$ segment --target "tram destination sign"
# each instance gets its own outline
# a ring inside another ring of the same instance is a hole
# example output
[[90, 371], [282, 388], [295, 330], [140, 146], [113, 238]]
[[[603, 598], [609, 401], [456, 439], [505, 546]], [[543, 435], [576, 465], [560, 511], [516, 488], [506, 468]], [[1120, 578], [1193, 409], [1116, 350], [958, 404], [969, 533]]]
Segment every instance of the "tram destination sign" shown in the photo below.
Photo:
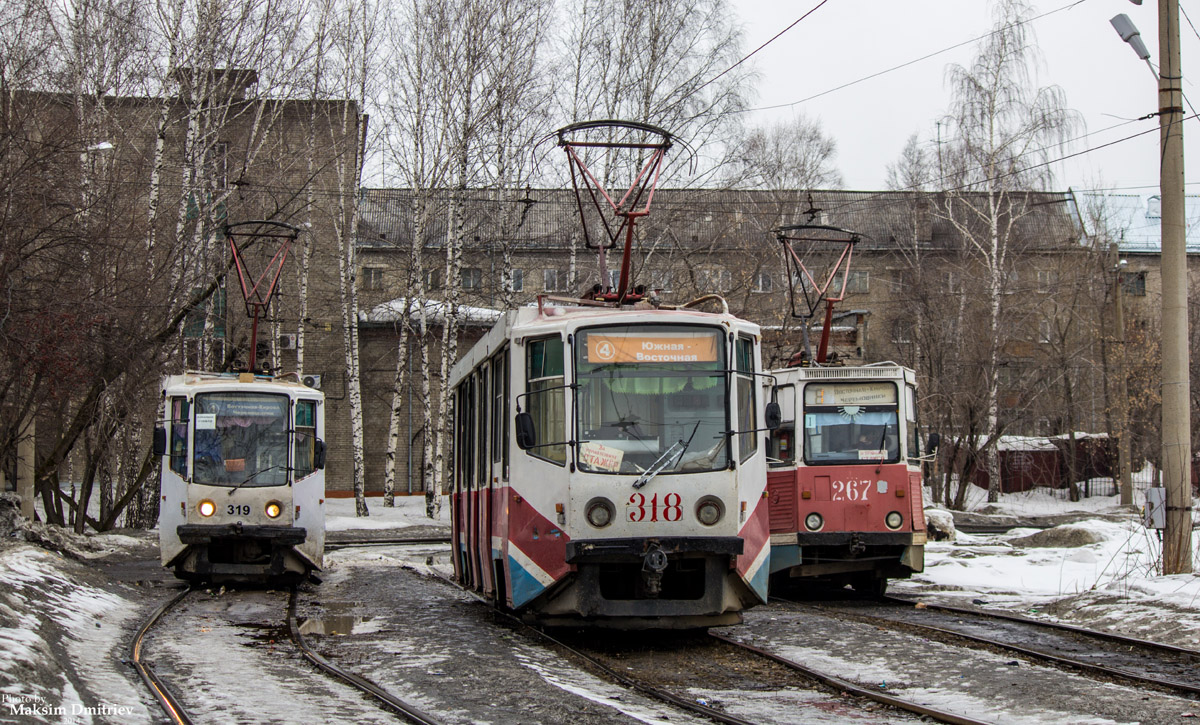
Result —
[[805, 388], [806, 404], [822, 406], [873, 405], [896, 405], [896, 384], [889, 382], [872, 382], [854, 383], [834, 382], [815, 384], [811, 383]]
[[587, 338], [587, 362], [595, 364], [612, 363], [670, 363], [717, 362], [717, 336], [711, 332], [674, 334], [666, 333], [644, 334], [589, 334]]

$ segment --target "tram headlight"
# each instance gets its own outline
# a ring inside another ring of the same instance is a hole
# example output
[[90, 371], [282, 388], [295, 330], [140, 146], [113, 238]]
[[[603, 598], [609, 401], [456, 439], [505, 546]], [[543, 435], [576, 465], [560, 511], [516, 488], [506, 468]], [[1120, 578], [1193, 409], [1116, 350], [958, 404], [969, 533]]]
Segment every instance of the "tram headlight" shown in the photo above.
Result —
[[216, 512], [216, 506], [214, 502], [207, 499], [205, 499], [200, 501], [197, 506], [197, 510], [202, 517], [211, 517]]
[[896, 530], [902, 526], [903, 522], [903, 517], [901, 513], [894, 511], [887, 514], [885, 518], [885, 524], [889, 529]]
[[807, 515], [804, 521], [806, 529], [810, 531], [819, 531], [823, 526], [823, 517], [819, 514], [814, 512]]
[[271, 501], [266, 504], [264, 511], [267, 517], [271, 519], [278, 518], [282, 512], [282, 508], [280, 503], [276, 501]]
[[703, 525], [708, 526], [712, 526], [716, 524], [723, 518], [724, 512], [724, 508], [720, 500], [714, 497], [704, 497], [697, 503], [696, 510], [696, 518]]
[[607, 498], [597, 497], [588, 502], [585, 511], [585, 516], [589, 524], [596, 528], [603, 528], [610, 524], [614, 517], [615, 510], [612, 503]]

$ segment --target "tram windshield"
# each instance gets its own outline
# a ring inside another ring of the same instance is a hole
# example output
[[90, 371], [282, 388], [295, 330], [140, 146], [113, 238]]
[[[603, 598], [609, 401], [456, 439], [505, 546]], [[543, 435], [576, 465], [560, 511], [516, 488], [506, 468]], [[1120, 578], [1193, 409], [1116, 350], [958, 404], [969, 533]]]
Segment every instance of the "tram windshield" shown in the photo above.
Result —
[[250, 487], [283, 485], [287, 483], [288, 461], [288, 398], [284, 395], [239, 392], [199, 393], [195, 399], [193, 477], [194, 483]]
[[804, 393], [804, 460], [811, 465], [841, 465], [861, 463], [892, 463], [899, 460], [899, 439], [897, 389], [893, 382], [820, 382], [807, 384]]
[[594, 328], [578, 332], [575, 348], [577, 384], [576, 405], [579, 432], [578, 469], [594, 473], [697, 472], [722, 469], [728, 466], [728, 386], [725, 370], [724, 338], [720, 329], [678, 325], [632, 325]]

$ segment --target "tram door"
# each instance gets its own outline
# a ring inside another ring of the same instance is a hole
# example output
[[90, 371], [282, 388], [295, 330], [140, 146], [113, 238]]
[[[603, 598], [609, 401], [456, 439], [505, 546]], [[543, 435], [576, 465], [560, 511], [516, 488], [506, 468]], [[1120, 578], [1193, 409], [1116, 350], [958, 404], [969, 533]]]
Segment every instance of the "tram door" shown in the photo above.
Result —
[[478, 406], [477, 423], [475, 434], [476, 460], [475, 478], [477, 495], [475, 513], [476, 559], [472, 562], [476, 572], [476, 584], [478, 589], [485, 593], [491, 591], [490, 572], [490, 558], [491, 546], [490, 525], [491, 493], [490, 458], [488, 447], [491, 402], [489, 392], [490, 365], [486, 363], [478, 368], [475, 377], [476, 397]]

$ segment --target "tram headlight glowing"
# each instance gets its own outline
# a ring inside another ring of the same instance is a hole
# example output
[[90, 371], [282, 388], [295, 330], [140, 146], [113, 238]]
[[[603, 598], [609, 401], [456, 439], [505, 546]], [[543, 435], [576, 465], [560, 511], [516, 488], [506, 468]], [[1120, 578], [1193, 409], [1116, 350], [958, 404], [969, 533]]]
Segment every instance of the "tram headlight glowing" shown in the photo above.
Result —
[[596, 528], [603, 528], [610, 524], [614, 517], [615, 510], [612, 503], [607, 498], [597, 497], [588, 502], [585, 511], [585, 515], [589, 524]]
[[197, 506], [197, 510], [202, 517], [211, 517], [216, 511], [216, 506], [214, 502], [207, 499], [205, 499], [200, 501]]
[[814, 512], [807, 515], [804, 521], [806, 529], [810, 531], [819, 531], [823, 526], [823, 517], [819, 514]]
[[264, 511], [267, 517], [271, 519], [274, 519], [279, 517], [282, 511], [281, 504], [276, 501], [271, 501], [266, 504]]
[[885, 518], [885, 523], [887, 527], [893, 530], [899, 529], [903, 523], [903, 517], [901, 513], [894, 511], [887, 514]]
[[696, 516], [698, 521], [705, 526], [712, 526], [719, 522], [723, 517], [724, 509], [720, 500], [714, 497], [704, 497], [698, 503], [696, 507]]

